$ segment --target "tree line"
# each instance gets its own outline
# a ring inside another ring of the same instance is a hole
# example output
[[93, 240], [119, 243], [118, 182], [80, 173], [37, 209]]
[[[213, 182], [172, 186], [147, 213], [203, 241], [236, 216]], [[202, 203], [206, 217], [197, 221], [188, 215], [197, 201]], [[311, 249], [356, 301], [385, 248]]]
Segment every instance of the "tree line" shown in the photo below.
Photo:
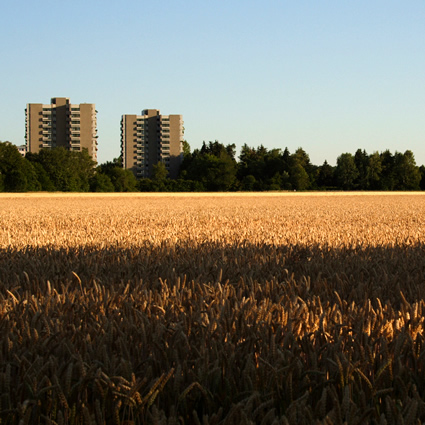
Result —
[[403, 153], [386, 151], [369, 154], [364, 150], [358, 149], [354, 154], [344, 153], [337, 158], [336, 166], [332, 166], [326, 161], [320, 166], [312, 164], [308, 155], [301, 147], [292, 153], [287, 149], [268, 149], [263, 146], [255, 147], [243, 146], [237, 160], [235, 144], [224, 145], [217, 141], [202, 144], [202, 148], [191, 151], [189, 144], [184, 142], [184, 154], [178, 179], [167, 178], [167, 171], [163, 163], [156, 164], [153, 168], [153, 178], [136, 179], [131, 171], [122, 167], [120, 158], [97, 166], [86, 150], [80, 151], [69, 151], [63, 148], [43, 149], [38, 153], [29, 153], [23, 158], [16, 146], [8, 142], [0, 142], [0, 192], [48, 191], [79, 192], [127, 192], [142, 191], [146, 192], [161, 191], [177, 192], [210, 191], [259, 191], [282, 190], [292, 191], [319, 190], [363, 190], [398, 191], [425, 190], [425, 167], [416, 165], [413, 151], [407, 150]]

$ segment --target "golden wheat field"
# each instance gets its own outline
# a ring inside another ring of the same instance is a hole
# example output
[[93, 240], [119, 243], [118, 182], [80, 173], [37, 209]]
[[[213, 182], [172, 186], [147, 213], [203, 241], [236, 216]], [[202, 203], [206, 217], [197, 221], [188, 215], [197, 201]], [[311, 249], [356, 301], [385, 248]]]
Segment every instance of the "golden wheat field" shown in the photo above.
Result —
[[425, 422], [425, 347], [424, 343], [425, 281], [425, 194], [392, 193], [298, 194], [183, 194], [73, 195], [47, 194], [1, 195], [0, 200], [0, 424], [205, 424], [420, 424]]

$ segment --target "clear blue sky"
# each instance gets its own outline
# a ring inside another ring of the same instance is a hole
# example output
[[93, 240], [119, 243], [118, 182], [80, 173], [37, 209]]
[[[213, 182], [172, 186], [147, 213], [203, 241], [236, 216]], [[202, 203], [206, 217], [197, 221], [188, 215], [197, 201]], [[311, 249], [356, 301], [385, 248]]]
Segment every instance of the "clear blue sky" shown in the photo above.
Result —
[[122, 114], [139, 114], [144, 108], [155, 108], [166, 114], [182, 114], [185, 122], [185, 136], [192, 149], [202, 146], [202, 141], [217, 140], [225, 144], [236, 143], [238, 153], [244, 142], [255, 148], [261, 144], [270, 149], [288, 147], [292, 154], [299, 146], [306, 150], [313, 164], [320, 165], [326, 158], [332, 165], [341, 153], [364, 149], [369, 153], [389, 149], [393, 152], [413, 151], [418, 165], [425, 164], [425, 0], [364, 0], [212, 1], [192, 0], [174, 1], [14, 0], [0, 5], [0, 141], [8, 140], [18, 145], [24, 143], [24, 110], [27, 103], [49, 103], [52, 97], [69, 97], [72, 103], [95, 103], [98, 111], [99, 163], [120, 155], [120, 120]]

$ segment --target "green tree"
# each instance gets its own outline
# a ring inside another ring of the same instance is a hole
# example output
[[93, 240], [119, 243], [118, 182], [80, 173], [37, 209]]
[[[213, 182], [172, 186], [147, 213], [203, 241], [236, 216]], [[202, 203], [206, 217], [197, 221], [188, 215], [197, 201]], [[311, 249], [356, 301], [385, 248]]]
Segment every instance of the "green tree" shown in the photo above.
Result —
[[328, 164], [329, 163], [325, 160], [323, 164], [319, 168], [319, 170], [317, 180], [317, 184], [318, 188], [327, 189], [336, 187], [335, 186], [334, 171], [334, 167]]
[[387, 190], [391, 191], [394, 190], [396, 182], [395, 181], [395, 158], [389, 150], [386, 150], [380, 154], [381, 164], [381, 170], [380, 188], [383, 190]]
[[67, 192], [87, 192], [90, 188], [90, 179], [94, 176], [95, 170], [95, 164], [88, 152], [86, 148], [81, 151], [69, 151], [62, 147], [50, 149], [41, 149], [38, 154], [27, 154], [28, 160], [33, 163], [37, 163], [41, 165], [45, 171], [50, 181], [57, 190]]
[[246, 175], [248, 176], [244, 176], [241, 183], [241, 189], [245, 191], [252, 191], [256, 190], [256, 186], [257, 182], [254, 176], [252, 175]]
[[306, 171], [299, 161], [295, 156], [289, 172], [291, 185], [293, 190], [303, 191], [308, 189], [310, 184], [310, 180], [308, 175]]
[[[57, 190], [55, 186], [50, 179], [50, 178], [43, 166], [40, 163], [31, 161], [26, 161], [33, 167], [36, 177], [36, 178], [39, 183], [39, 189], [37, 190], [44, 191], [53, 192]], [[32, 155], [29, 153], [27, 153], [27, 156]]]
[[277, 172], [276, 174], [267, 180], [267, 190], [273, 190], [273, 191], [277, 190], [281, 190], [283, 183], [281, 174]]
[[[247, 176], [252, 176], [256, 182], [255, 184], [256, 190], [262, 190], [266, 189], [265, 185], [265, 181], [269, 176], [266, 170], [266, 157], [268, 153], [267, 149], [261, 145], [256, 149], [250, 147], [246, 144], [243, 144], [239, 157], [239, 162], [237, 165], [237, 177], [244, 188]], [[277, 170], [274, 164], [270, 164], [273, 168], [273, 170]], [[270, 177], [274, 174], [273, 172]]]
[[208, 191], [230, 191], [236, 180], [236, 166], [231, 158], [225, 155], [218, 157], [210, 153], [207, 153], [199, 156], [196, 160], [192, 169], [194, 173], [190, 176], [192, 180], [199, 180]]
[[419, 168], [419, 170], [421, 174], [420, 188], [421, 190], [425, 190], [425, 166], [423, 165], [422, 164]]
[[335, 171], [336, 180], [338, 187], [344, 190], [353, 190], [355, 181], [359, 174], [355, 163], [353, 155], [349, 153], [342, 153], [337, 159], [337, 165]]
[[291, 164], [291, 155], [286, 147], [283, 153], [280, 149], [267, 150], [262, 144], [257, 148], [251, 148], [245, 144], [241, 149], [241, 153], [239, 157], [238, 170], [237, 176], [241, 183], [241, 188], [245, 187], [246, 180], [244, 179], [248, 176], [252, 176], [256, 179], [255, 190], [269, 190], [290, 189], [291, 185], [289, 175], [289, 171]]
[[183, 155], [184, 157], [189, 156], [191, 155], [191, 151], [190, 144], [185, 140], [184, 139], [182, 148], [183, 152]]
[[38, 175], [34, 166], [34, 165], [24, 158], [23, 157], [22, 165], [22, 169], [26, 179], [26, 190], [29, 191], [39, 191], [42, 189], [42, 185], [38, 179]]
[[276, 175], [281, 175], [284, 171], [288, 171], [289, 167], [289, 163], [284, 162], [282, 153], [280, 149], [271, 149], [273, 150], [267, 151], [262, 155], [262, 159], [264, 163], [261, 167], [264, 174], [264, 178], [270, 178], [274, 179]]
[[153, 192], [157, 191], [157, 186], [151, 179], [147, 178], [140, 178], [137, 183], [137, 187], [138, 191], [143, 192]]
[[97, 170], [101, 173], [107, 175], [110, 179], [114, 187], [114, 192], [133, 192], [138, 191], [138, 183], [136, 178], [131, 170], [122, 168], [119, 164], [118, 159], [113, 161], [109, 161], [105, 163], [98, 166]]
[[394, 159], [395, 181], [395, 190], [419, 190], [420, 188], [421, 175], [419, 169], [416, 164], [413, 152], [407, 149], [404, 154], [396, 152]]
[[289, 172], [291, 187], [294, 190], [307, 190], [310, 186], [310, 179], [308, 174], [305, 168], [310, 168], [310, 160], [308, 155], [302, 148], [298, 148], [294, 154], [290, 155], [289, 162]]
[[190, 159], [182, 164], [185, 172], [183, 175], [185, 179], [199, 182], [209, 191], [228, 191], [233, 189], [236, 183], [237, 164], [234, 158], [235, 152], [235, 144], [225, 146], [217, 141], [208, 143], [208, 145], [204, 142], [202, 148], [194, 151]]
[[148, 191], [160, 192], [173, 191], [173, 185], [171, 184], [171, 180], [167, 178], [168, 172], [164, 163], [159, 161], [158, 163], [154, 164], [152, 168], [152, 179], [143, 179], [142, 178], [143, 182], [139, 181], [138, 184], [139, 190]]
[[369, 189], [374, 190], [380, 190], [382, 187], [381, 179], [382, 171], [382, 162], [381, 157], [378, 152], [374, 152], [373, 154], [369, 156], [369, 161], [367, 169], [367, 175], [368, 185]]
[[163, 162], [159, 162], [156, 164], [154, 164], [152, 168], [153, 172], [153, 179], [157, 182], [164, 182], [167, 178], [168, 174], [168, 170], [167, 170], [165, 165]]
[[305, 150], [299, 147], [292, 156], [292, 157], [297, 159], [298, 163], [303, 167], [307, 174], [309, 179], [309, 183], [306, 189], [317, 188], [317, 182], [319, 171], [319, 167], [311, 163], [309, 155], [307, 154]]
[[358, 173], [357, 177], [355, 180], [355, 187], [361, 190], [365, 190], [369, 189], [369, 177], [368, 173], [369, 163], [369, 157], [365, 150], [358, 149], [354, 156], [354, 162], [356, 166]]
[[110, 177], [113, 184], [115, 188], [115, 191], [120, 192], [137, 192], [137, 180], [131, 170], [120, 168], [113, 169]]
[[109, 176], [105, 174], [100, 172], [96, 172], [94, 176], [91, 178], [90, 185], [90, 191], [93, 192], [114, 192], [115, 188]]
[[298, 148], [292, 156], [292, 159], [295, 159], [305, 170], [311, 165], [309, 156], [301, 147], [299, 148]]
[[37, 175], [34, 168], [19, 152], [18, 148], [10, 142], [0, 142], [0, 190], [8, 192], [22, 192], [39, 190], [41, 186], [37, 179]]
[[83, 149], [82, 151], [70, 151], [70, 163], [74, 169], [78, 177], [79, 185], [79, 191], [84, 192], [88, 192], [90, 189], [90, 179], [94, 176], [95, 172], [96, 163], [89, 154], [87, 149]]

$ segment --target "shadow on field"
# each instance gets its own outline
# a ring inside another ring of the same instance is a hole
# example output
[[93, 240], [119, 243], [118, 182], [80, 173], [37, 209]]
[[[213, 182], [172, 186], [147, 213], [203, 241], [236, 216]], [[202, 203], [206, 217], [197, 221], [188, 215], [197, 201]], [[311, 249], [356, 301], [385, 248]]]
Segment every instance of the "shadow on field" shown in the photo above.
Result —
[[249, 285], [255, 282], [260, 284], [273, 281], [279, 284], [291, 281], [295, 282], [300, 296], [305, 300], [317, 295], [326, 300], [335, 301], [335, 292], [348, 301], [363, 302], [365, 298], [378, 299], [398, 304], [401, 290], [409, 302], [425, 298], [425, 247], [422, 243], [414, 246], [347, 247], [335, 248], [327, 246], [287, 246], [257, 245], [244, 242], [232, 245], [207, 242], [202, 244], [171, 245], [145, 245], [131, 248], [111, 246], [100, 249], [96, 247], [81, 247], [58, 249], [46, 247], [36, 248], [28, 247], [23, 250], [7, 249], [0, 250], [0, 290], [10, 289], [35, 291], [45, 287], [48, 280], [56, 288], [80, 281], [85, 288], [95, 283], [110, 286], [125, 283], [143, 283], [146, 288], [155, 290], [161, 286], [161, 280], [172, 284], [183, 279], [203, 284], [227, 283], [236, 284], [242, 281]]
[[2, 299], [0, 359], [0, 422], [9, 424], [40, 423], [41, 417], [53, 423], [202, 423], [206, 424], [285, 423], [292, 425], [315, 423], [422, 423], [425, 419], [425, 351], [423, 312], [425, 308], [425, 245], [385, 247], [272, 246], [243, 243], [229, 245], [207, 242], [203, 244], [144, 246], [128, 248], [112, 246], [101, 249], [95, 247], [6, 249], [0, 252], [0, 295]]

